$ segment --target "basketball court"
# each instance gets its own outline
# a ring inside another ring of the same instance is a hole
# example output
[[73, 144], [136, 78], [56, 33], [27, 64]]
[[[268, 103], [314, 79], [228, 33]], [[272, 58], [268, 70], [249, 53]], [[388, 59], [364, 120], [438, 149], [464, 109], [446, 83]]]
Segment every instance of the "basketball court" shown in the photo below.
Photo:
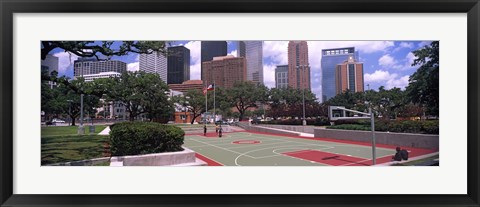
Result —
[[[272, 134], [248, 131], [238, 132], [224, 133], [220, 139], [215, 132], [209, 133], [205, 136], [202, 134], [195, 134], [185, 135], [185, 142], [184, 146], [196, 152], [197, 157], [207, 162], [209, 166], [368, 166], [372, 165], [372, 148], [371, 143], [337, 140], [326, 138], [317, 138]], [[395, 153], [395, 146], [376, 144], [376, 165], [392, 161], [391, 158]], [[409, 152], [410, 159], [431, 153], [438, 152], [438, 150], [434, 150], [415, 148], [406, 148]]]

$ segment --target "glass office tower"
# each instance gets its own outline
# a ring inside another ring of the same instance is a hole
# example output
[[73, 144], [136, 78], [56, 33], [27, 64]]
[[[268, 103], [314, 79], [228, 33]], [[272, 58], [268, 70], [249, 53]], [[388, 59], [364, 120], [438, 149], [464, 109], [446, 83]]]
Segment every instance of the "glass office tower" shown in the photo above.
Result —
[[341, 64], [348, 60], [351, 55], [354, 59], [358, 60], [358, 52], [355, 52], [355, 47], [347, 47], [345, 48], [322, 49], [322, 54], [321, 66], [322, 70], [322, 102], [324, 102], [336, 95], [336, 77], [335, 79], [336, 68], [338, 64]]

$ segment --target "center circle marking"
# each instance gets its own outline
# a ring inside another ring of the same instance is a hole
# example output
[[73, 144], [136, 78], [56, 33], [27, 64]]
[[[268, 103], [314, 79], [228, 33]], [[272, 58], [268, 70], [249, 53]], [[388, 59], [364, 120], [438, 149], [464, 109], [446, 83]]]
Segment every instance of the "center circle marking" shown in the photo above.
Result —
[[234, 144], [257, 144], [261, 143], [260, 141], [256, 140], [238, 140], [236, 141], [231, 142]]

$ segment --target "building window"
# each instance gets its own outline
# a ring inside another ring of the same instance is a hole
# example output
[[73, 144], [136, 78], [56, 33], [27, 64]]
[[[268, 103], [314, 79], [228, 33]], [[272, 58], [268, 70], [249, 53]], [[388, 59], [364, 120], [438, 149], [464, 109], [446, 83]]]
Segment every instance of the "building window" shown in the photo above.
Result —
[[350, 91], [355, 92], [355, 68], [354, 64], [348, 64], [348, 69], [349, 83], [349, 87]]

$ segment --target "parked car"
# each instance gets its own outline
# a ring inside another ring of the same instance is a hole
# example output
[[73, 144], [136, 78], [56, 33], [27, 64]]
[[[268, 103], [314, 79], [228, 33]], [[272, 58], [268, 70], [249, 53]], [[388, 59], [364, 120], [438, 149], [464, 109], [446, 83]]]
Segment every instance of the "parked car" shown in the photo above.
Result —
[[253, 118], [251, 122], [251, 124], [260, 124], [261, 123], [261, 119], [259, 118]]
[[65, 121], [60, 119], [54, 118], [54, 120], [53, 118], [51, 122], [55, 124], [56, 123], [65, 123]]

